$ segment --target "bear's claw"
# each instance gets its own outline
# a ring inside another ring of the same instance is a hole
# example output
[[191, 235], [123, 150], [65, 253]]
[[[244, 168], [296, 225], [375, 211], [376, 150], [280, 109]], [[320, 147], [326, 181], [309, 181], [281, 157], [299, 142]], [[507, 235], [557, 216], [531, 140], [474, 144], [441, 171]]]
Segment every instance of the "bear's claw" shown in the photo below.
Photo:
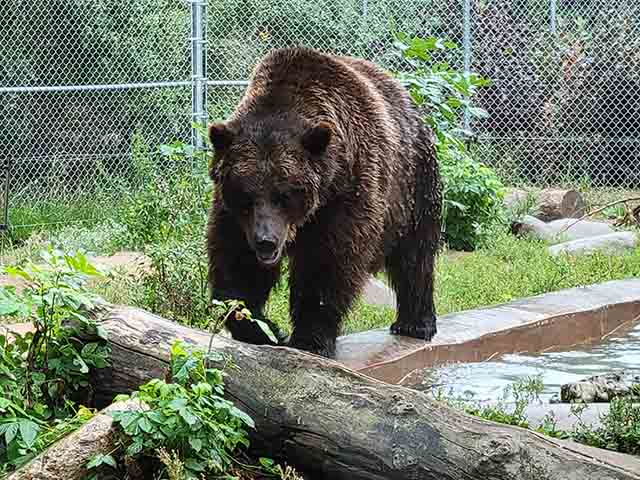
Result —
[[397, 321], [390, 326], [390, 333], [393, 335], [405, 336], [427, 341], [431, 341], [437, 332], [436, 321], [435, 317], [417, 324], [408, 324], [404, 322]]

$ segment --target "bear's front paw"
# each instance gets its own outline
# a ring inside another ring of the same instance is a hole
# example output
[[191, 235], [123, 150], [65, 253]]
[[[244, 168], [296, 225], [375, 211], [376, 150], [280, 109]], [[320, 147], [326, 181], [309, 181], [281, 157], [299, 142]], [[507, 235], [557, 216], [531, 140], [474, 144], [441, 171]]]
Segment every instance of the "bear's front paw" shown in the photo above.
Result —
[[326, 358], [335, 358], [335, 348], [336, 350], [335, 342], [328, 339], [323, 341], [317, 340], [318, 339], [312, 340], [292, 337], [287, 344], [288, 347], [309, 352]]
[[391, 325], [390, 330], [391, 334], [416, 338], [421, 340], [430, 341], [434, 337], [437, 332], [436, 323], [436, 316], [431, 316], [420, 322], [410, 324], [406, 322], [397, 321]]
[[274, 343], [266, 333], [262, 330], [258, 324], [247, 319], [238, 320], [234, 319], [229, 319], [225, 325], [230, 332], [233, 339], [247, 343], [262, 345], [276, 345], [281, 346], [286, 344], [287, 335], [274, 323], [266, 319], [261, 319], [261, 321], [267, 324], [273, 334], [276, 338], [278, 342]]

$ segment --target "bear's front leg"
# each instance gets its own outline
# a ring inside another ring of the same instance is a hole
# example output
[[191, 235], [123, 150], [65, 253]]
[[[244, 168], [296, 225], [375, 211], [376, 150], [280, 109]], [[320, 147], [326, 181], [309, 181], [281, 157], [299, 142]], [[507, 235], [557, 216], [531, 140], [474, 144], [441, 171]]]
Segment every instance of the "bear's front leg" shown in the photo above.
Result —
[[[313, 247], [305, 245], [301, 242], [296, 245], [295, 254], [290, 256], [290, 313], [293, 329], [288, 346], [330, 358], [335, 358], [336, 341], [342, 321], [361, 292], [369, 276], [366, 266], [367, 255], [359, 255], [351, 250], [349, 244], [337, 249], [335, 240], [317, 243], [317, 235]], [[344, 236], [345, 241], [350, 237]]]
[[290, 303], [291, 315], [293, 326], [293, 331], [288, 343], [289, 347], [311, 352], [324, 357], [331, 358], [335, 357], [336, 340], [344, 310], [335, 306], [335, 301], [328, 300], [328, 295], [323, 295], [317, 291], [307, 290], [297, 291], [292, 288]]
[[[271, 329], [278, 340], [278, 344], [284, 343], [287, 335], [272, 322], [264, 318], [264, 307], [270, 292], [280, 276], [280, 264], [268, 269], [258, 264], [255, 254], [249, 246], [233, 218], [219, 208], [214, 210], [210, 219], [208, 233], [209, 282], [211, 298], [222, 301], [229, 300], [242, 300], [251, 312], [253, 317], [264, 321]], [[224, 324], [234, 339], [244, 342], [255, 344], [274, 344], [256, 323], [248, 320], [236, 320], [232, 313]]]

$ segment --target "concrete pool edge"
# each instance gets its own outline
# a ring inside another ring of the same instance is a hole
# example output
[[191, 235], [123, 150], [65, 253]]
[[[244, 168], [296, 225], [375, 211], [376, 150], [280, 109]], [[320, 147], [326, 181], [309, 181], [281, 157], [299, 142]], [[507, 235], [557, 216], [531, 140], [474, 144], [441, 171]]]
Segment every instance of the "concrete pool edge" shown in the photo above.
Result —
[[490, 307], [465, 311], [441, 316], [438, 321], [438, 333], [431, 342], [389, 335], [387, 327], [340, 337], [337, 343], [337, 361], [359, 372], [388, 383], [403, 384], [408, 382], [413, 372], [426, 368], [451, 362], [481, 362], [506, 353], [538, 352], [597, 341], [617, 330], [624, 330], [640, 318], [640, 279], [632, 278], [572, 288], [522, 299]]

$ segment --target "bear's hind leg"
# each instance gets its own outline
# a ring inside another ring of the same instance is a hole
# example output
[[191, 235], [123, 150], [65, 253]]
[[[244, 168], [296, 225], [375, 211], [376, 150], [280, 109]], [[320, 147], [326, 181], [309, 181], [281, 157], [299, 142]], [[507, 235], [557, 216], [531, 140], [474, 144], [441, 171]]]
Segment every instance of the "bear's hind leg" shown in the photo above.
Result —
[[397, 314], [396, 321], [390, 326], [390, 332], [395, 335], [407, 336], [430, 341], [437, 332], [434, 302], [434, 278], [435, 256], [437, 249], [437, 242], [421, 239], [416, 235], [408, 235], [400, 243], [386, 259], [386, 270], [397, 299]]

